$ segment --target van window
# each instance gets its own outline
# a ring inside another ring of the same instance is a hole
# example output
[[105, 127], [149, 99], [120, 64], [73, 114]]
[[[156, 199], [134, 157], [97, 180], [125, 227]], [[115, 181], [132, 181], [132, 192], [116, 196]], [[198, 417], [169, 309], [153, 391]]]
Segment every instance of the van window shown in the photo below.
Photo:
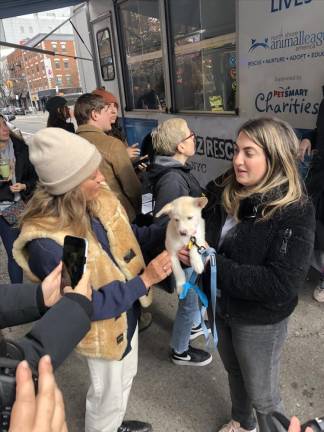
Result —
[[105, 81], [115, 80], [115, 71], [113, 59], [110, 31], [107, 27], [105, 29], [98, 31], [96, 36], [100, 65], [102, 79]]
[[121, 28], [124, 52], [124, 60], [127, 78], [128, 94], [128, 108], [133, 109], [162, 110], [165, 106], [165, 90], [162, 60], [161, 23], [160, 21], [159, 0], [142, 1], [134, 0], [127, 0], [119, 5], [119, 17], [121, 24]]
[[181, 111], [207, 111], [215, 112], [234, 111], [236, 106], [235, 102], [236, 90], [236, 59], [235, 42], [236, 38], [235, 13], [235, 0], [178, 0], [168, 2], [170, 12], [173, 61], [173, 68], [176, 110]]

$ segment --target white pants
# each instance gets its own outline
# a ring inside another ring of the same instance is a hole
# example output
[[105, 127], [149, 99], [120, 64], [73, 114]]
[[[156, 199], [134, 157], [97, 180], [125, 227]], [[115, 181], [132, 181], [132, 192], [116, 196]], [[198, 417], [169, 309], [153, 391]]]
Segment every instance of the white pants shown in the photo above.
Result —
[[100, 359], [87, 358], [88, 365], [90, 373], [91, 384], [87, 394], [86, 403], [85, 428], [85, 432], [116, 432], [123, 420], [126, 410], [129, 395], [133, 380], [137, 372], [138, 356], [138, 327], [136, 329], [131, 342], [132, 350], [120, 361], [112, 361]]

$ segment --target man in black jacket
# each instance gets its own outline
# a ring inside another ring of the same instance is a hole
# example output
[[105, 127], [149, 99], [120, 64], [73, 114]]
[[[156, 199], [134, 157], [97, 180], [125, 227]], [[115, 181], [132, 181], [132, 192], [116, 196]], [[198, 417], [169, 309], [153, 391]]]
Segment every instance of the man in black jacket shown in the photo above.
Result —
[[43, 281], [41, 285], [33, 284], [22, 284], [0, 285], [0, 329], [33, 321], [38, 320], [28, 334], [13, 343], [4, 340], [0, 341], [0, 356], [10, 355], [18, 360], [26, 359], [32, 369], [36, 371], [39, 359], [46, 354], [50, 355], [54, 369], [60, 365], [90, 329], [90, 317], [92, 312], [91, 299], [91, 289], [89, 283], [89, 273], [85, 274], [74, 290], [68, 287], [64, 289], [65, 293], [62, 298], [60, 289], [62, 264], [60, 263]]

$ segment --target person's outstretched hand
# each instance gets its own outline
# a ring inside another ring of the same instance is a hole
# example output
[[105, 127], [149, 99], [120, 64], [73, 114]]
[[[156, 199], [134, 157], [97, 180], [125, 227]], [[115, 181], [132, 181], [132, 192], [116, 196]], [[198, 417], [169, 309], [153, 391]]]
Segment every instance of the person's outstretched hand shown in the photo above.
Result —
[[54, 268], [54, 270], [43, 280], [41, 285], [44, 299], [44, 302], [47, 307], [53, 306], [61, 297], [60, 288], [61, 284], [62, 262], [60, 262], [58, 266]]
[[140, 143], [136, 143], [129, 146], [128, 146], [126, 150], [127, 150], [128, 155], [130, 159], [133, 159], [139, 157], [140, 153], [140, 149], [138, 148], [139, 144]]
[[147, 289], [153, 285], [158, 283], [163, 280], [167, 277], [172, 273], [171, 261], [169, 253], [166, 251], [164, 251], [160, 254], [149, 263], [142, 274], [140, 276]]
[[23, 361], [18, 365], [16, 373], [16, 400], [13, 406], [11, 417], [9, 432], [68, 432], [66, 423], [63, 397], [56, 383], [51, 362], [50, 357], [46, 355], [40, 359], [38, 370], [39, 371], [38, 393], [35, 397], [35, 389], [31, 371], [26, 360]]
[[305, 155], [311, 156], [311, 144], [310, 140], [305, 138], [300, 143], [298, 152], [298, 156], [301, 161], [304, 161]]

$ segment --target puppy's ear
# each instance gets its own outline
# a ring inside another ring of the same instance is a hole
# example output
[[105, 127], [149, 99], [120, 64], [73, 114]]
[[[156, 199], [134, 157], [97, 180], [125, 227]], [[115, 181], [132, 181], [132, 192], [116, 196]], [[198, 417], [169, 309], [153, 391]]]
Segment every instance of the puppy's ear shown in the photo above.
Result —
[[170, 215], [171, 211], [172, 213], [173, 207], [172, 202], [167, 204], [154, 216], [158, 218], [159, 217], [166, 214], [166, 215]]
[[202, 209], [203, 208], [207, 205], [208, 201], [207, 197], [203, 196], [204, 197], [195, 198], [195, 205], [200, 208]]

